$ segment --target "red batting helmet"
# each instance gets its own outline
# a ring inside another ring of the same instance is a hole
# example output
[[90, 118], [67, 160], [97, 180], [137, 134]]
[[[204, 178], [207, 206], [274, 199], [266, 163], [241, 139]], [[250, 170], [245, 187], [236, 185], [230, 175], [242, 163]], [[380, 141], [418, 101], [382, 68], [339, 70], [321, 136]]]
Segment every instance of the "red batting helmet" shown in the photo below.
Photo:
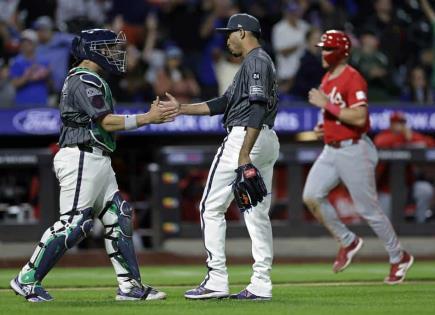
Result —
[[340, 61], [344, 58], [349, 56], [350, 51], [351, 47], [351, 43], [350, 39], [347, 34], [341, 31], [335, 30], [328, 30], [321, 36], [321, 40], [316, 46], [334, 50], [329, 54], [324, 56], [325, 59], [329, 66], [334, 66]]

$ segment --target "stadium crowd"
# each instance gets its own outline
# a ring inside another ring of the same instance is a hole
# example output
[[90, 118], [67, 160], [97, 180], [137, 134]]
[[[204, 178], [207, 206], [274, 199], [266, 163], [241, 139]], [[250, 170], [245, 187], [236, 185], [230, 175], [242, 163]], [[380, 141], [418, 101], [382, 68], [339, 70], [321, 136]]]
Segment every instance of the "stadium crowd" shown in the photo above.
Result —
[[281, 101], [289, 104], [296, 100], [305, 101], [308, 89], [319, 84], [323, 71], [320, 61], [320, 52], [315, 46], [323, 30], [334, 28], [344, 30], [351, 35], [353, 47], [350, 63], [363, 73], [369, 84], [369, 98], [371, 102], [406, 101], [422, 104], [432, 103], [435, 80], [433, 42], [433, 29], [435, 25], [434, 4], [427, 0], [378, 0], [372, 1], [350, 0], [130, 0], [0, 0], [0, 107], [25, 106], [56, 106], [62, 83], [72, 62], [69, 52], [72, 37], [85, 28], [109, 27], [116, 31], [123, 30], [128, 38], [128, 74], [121, 78], [110, 78], [116, 100], [122, 103], [145, 103], [167, 90], [184, 102], [210, 98], [221, 94], [231, 82], [240, 61], [226, 53], [224, 36], [213, 31], [217, 27], [224, 26], [231, 15], [237, 12], [247, 12], [259, 18], [262, 24], [264, 46], [275, 60], [278, 72]]

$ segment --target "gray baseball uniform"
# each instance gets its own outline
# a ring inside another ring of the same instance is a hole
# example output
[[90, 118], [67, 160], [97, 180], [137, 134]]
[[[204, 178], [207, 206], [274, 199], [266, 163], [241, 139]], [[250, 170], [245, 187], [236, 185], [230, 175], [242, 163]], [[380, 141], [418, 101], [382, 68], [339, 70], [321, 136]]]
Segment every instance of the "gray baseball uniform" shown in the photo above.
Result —
[[63, 87], [59, 106], [61, 115], [62, 125], [59, 141], [60, 148], [80, 144], [86, 144], [92, 146], [96, 146], [111, 152], [115, 150], [116, 146], [113, 136], [99, 128], [95, 123], [99, 118], [113, 112], [113, 102], [110, 89], [104, 79], [87, 69], [81, 68], [73, 68], [66, 79]]
[[[381, 209], [377, 197], [375, 178], [375, 168], [378, 161], [377, 151], [371, 140], [366, 135], [369, 125], [368, 116], [364, 126], [360, 128], [343, 123], [330, 113], [325, 110], [324, 115], [325, 147], [311, 169], [305, 184], [303, 195], [305, 203], [313, 205], [322, 222], [344, 248], [348, 246], [355, 240], [356, 235], [347, 228], [339, 219], [335, 210], [327, 199], [328, 194], [340, 181], [344, 183], [349, 191], [356, 209], [383, 242], [389, 254], [391, 263], [396, 263], [401, 259], [402, 247], [390, 222]], [[365, 80], [353, 67], [347, 66], [338, 77], [330, 78], [328, 73], [324, 76], [320, 89], [328, 96], [331, 103], [342, 108], [354, 108], [360, 106], [367, 106], [367, 86]]]
[[[113, 112], [113, 102], [110, 89], [104, 79], [97, 74], [85, 68], [73, 68], [65, 81], [60, 102], [60, 112], [63, 124], [59, 141], [61, 148], [54, 158], [54, 170], [60, 185], [60, 220], [54, 223], [44, 234], [29, 263], [24, 266], [20, 274], [20, 280], [24, 283], [31, 283], [42, 280], [46, 273], [55, 263], [52, 250], [59, 256], [74, 245], [73, 238], [76, 243], [88, 234], [92, 226], [93, 218], [97, 215], [105, 226], [105, 242], [106, 250], [115, 269], [120, 289], [127, 291], [133, 287], [141, 287], [140, 274], [131, 240], [131, 209], [127, 202], [123, 200], [118, 191], [118, 186], [108, 153], [114, 150], [116, 146], [113, 136], [102, 129], [96, 119]], [[76, 231], [83, 231], [83, 236]]]
[[[229, 133], [218, 150], [211, 167], [200, 205], [201, 225], [203, 232], [205, 247], [208, 255], [207, 262], [208, 272], [202, 284], [207, 289], [224, 292], [229, 292], [225, 252], [225, 232], [226, 228], [225, 213], [233, 197], [230, 185], [235, 178], [235, 170], [238, 166], [238, 156], [243, 143], [247, 127], [262, 129], [252, 150], [250, 156], [253, 163], [261, 172], [268, 191], [271, 192], [272, 182], [273, 166], [278, 157], [279, 149], [278, 139], [272, 128], [277, 110], [277, 89], [275, 68], [271, 59], [263, 49], [257, 47], [246, 56], [237, 73], [232, 84], [223, 96], [207, 102], [212, 115], [224, 113], [223, 122]], [[251, 210], [244, 213], [245, 222], [252, 241], [252, 251], [255, 262], [253, 266], [254, 273], [251, 278], [251, 282], [247, 289], [258, 296], [270, 297], [272, 293], [272, 284], [269, 275], [271, 268], [273, 254], [271, 226], [269, 216], [269, 210], [271, 199], [270, 193], [264, 200]]]
[[[224, 127], [243, 126], [257, 127], [263, 124], [272, 128], [273, 126], [277, 111], [277, 84], [275, 78], [275, 68], [273, 62], [268, 54], [261, 48], [256, 48], [249, 53], [246, 57], [235, 76], [233, 82], [222, 96], [207, 102], [210, 108], [211, 115], [220, 114], [224, 113], [223, 121]], [[252, 104], [262, 104], [261, 110], [255, 113], [255, 118], [252, 117]]]

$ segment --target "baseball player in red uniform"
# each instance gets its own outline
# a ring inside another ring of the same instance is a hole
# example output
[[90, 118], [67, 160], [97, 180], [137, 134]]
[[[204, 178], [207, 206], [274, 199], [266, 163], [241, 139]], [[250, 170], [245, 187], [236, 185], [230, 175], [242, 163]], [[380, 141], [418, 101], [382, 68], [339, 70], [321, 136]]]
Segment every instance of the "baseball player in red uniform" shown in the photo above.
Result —
[[[390, 125], [389, 129], [379, 132], [374, 138], [374, 143], [378, 149], [396, 149], [431, 148], [435, 147], [435, 140], [430, 136], [416, 132], [407, 126], [405, 114], [397, 111], [390, 114]], [[411, 195], [415, 202], [415, 220], [419, 223], [424, 223], [427, 219], [427, 210], [430, 209], [434, 193], [434, 188], [430, 179], [426, 178], [423, 172], [419, 171], [419, 167], [409, 162], [406, 167], [405, 172], [405, 181]], [[377, 184], [379, 196], [379, 200], [382, 208], [388, 216], [391, 212], [391, 196], [389, 184], [389, 174], [390, 170], [389, 163], [379, 163], [377, 170]]]
[[397, 111], [391, 113], [390, 120], [390, 128], [386, 130], [379, 132], [374, 139], [374, 142], [378, 148], [388, 149], [399, 148], [424, 148], [435, 147], [435, 141], [432, 137], [416, 132], [409, 128], [406, 124], [407, 120], [405, 114], [401, 112]]
[[378, 201], [375, 180], [375, 169], [378, 159], [376, 148], [366, 133], [369, 129], [369, 122], [367, 104], [367, 83], [357, 70], [346, 63], [350, 52], [351, 44], [349, 37], [342, 31], [330, 30], [323, 34], [317, 46], [322, 48], [322, 66], [328, 70], [323, 78], [319, 89], [314, 88], [309, 91], [309, 102], [323, 111], [323, 123], [319, 123], [315, 128], [315, 132], [324, 139], [325, 147], [311, 169], [304, 188], [303, 196], [304, 202], [318, 220], [328, 229], [341, 245], [333, 266], [333, 271], [337, 273], [344, 270], [350, 263], [355, 254], [362, 248], [363, 240], [352, 232], [340, 221], [335, 210], [327, 199], [328, 194], [340, 181], [347, 187], [357, 211], [368, 223], [377, 235], [383, 242], [388, 253], [391, 266], [389, 275], [383, 281], [388, 284], [396, 284], [404, 281], [407, 271], [412, 265], [414, 258], [403, 249], [390, 222], [381, 209]]

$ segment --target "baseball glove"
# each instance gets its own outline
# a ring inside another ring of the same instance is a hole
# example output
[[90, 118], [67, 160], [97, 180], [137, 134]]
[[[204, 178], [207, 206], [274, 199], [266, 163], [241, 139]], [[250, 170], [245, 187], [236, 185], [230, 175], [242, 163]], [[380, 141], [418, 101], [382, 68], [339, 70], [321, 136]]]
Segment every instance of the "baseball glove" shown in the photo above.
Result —
[[237, 175], [232, 185], [233, 194], [238, 207], [242, 213], [247, 210], [255, 206], [260, 202], [262, 202], [263, 198], [267, 195], [267, 190], [259, 170], [251, 163], [239, 166], [235, 171]]

